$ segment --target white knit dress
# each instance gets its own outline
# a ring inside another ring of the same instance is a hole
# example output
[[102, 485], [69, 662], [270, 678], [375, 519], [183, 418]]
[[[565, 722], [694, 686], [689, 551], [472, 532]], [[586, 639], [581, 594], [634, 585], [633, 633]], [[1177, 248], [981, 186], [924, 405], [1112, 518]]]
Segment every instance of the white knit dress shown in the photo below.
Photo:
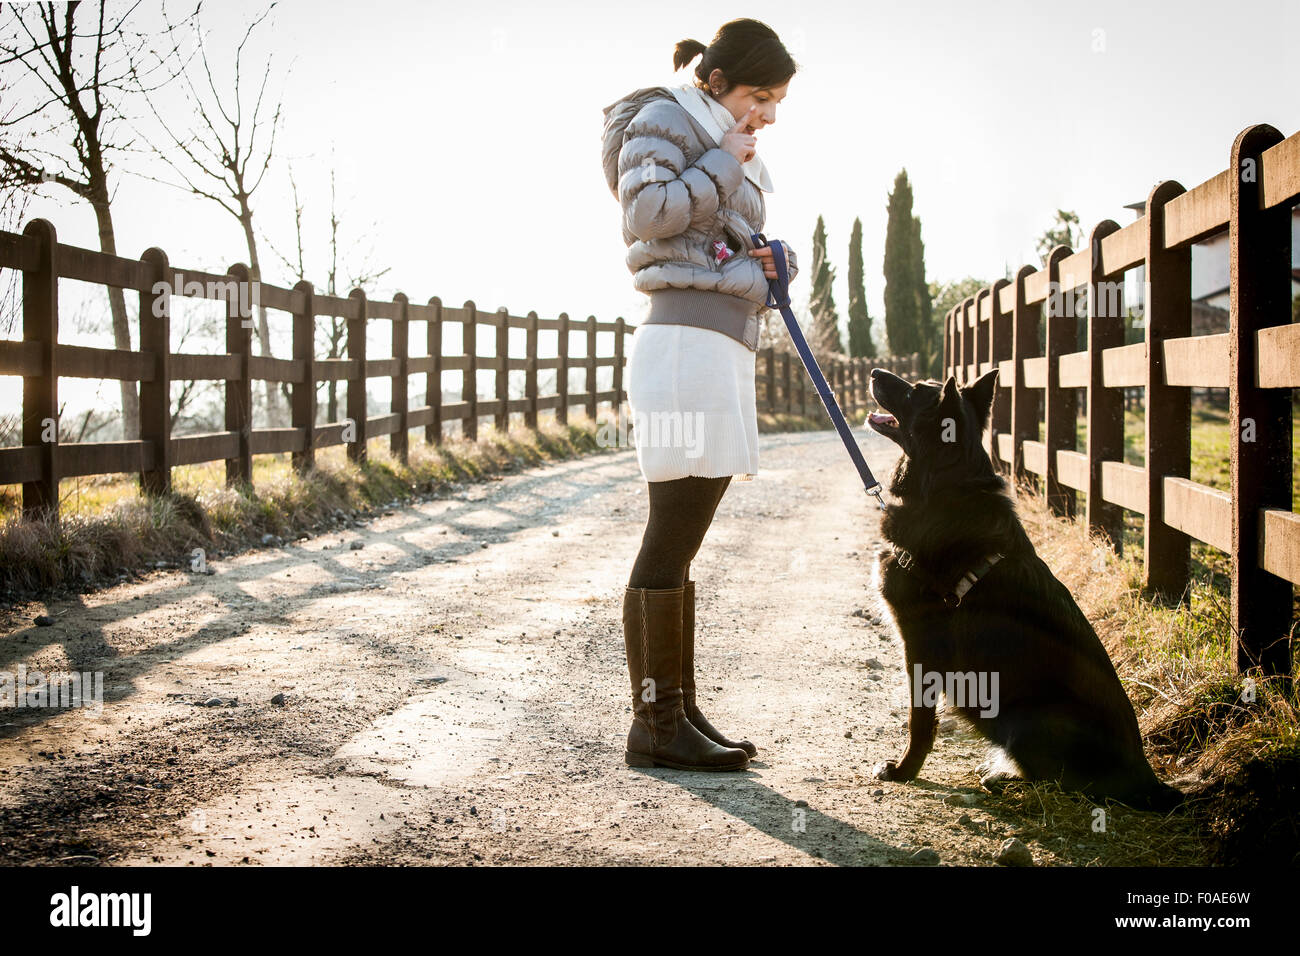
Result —
[[627, 391], [638, 461], [646, 481], [664, 481], [690, 476], [717, 477], [732, 476], [741, 481], [751, 480], [758, 470], [758, 438], [755, 389], [756, 353], [724, 333], [693, 326], [666, 324], [639, 325], [633, 334], [627, 366]]

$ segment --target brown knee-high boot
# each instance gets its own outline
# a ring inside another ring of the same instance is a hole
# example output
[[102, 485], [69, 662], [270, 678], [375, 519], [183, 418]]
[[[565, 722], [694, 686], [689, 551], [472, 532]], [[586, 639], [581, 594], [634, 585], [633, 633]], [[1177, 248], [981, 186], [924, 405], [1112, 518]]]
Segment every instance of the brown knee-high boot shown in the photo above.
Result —
[[741, 749], [751, 758], [757, 755], [757, 747], [748, 740], [733, 741], [714, 728], [697, 706], [694, 664], [695, 582], [688, 579], [684, 585], [682, 636], [682, 688], [686, 715], [692, 724], [708, 738], [724, 747]]
[[745, 750], [723, 747], [708, 738], [686, 718], [682, 689], [682, 611], [684, 587], [664, 589], [626, 588], [623, 606], [625, 646], [633, 696], [633, 718], [625, 754], [627, 765], [639, 767], [663, 766], [681, 770], [735, 771], [749, 766]]

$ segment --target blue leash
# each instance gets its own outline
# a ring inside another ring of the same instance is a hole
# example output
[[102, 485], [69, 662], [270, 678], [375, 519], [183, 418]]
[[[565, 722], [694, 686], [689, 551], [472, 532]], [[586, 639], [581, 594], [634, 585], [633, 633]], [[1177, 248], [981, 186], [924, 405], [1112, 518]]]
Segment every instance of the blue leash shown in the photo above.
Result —
[[863, 482], [866, 492], [875, 497], [881, 510], [885, 509], [882, 496], [882, 486], [873, 476], [834, 396], [807, 343], [797, 320], [790, 307], [788, 270], [784, 250], [779, 240], [770, 244], [761, 232], [750, 236], [757, 247], [771, 246], [773, 253], [773, 260], [777, 273], [777, 278], [769, 280], [769, 300], [765, 305], [779, 308], [791, 339], [829, 414]]

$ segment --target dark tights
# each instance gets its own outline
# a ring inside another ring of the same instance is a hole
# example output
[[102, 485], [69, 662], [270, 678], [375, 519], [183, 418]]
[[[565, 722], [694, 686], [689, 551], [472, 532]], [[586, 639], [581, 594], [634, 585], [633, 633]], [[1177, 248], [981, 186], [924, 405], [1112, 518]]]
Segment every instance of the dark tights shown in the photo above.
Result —
[[666, 589], [682, 586], [689, 575], [689, 566], [699, 548], [732, 476], [708, 477], [690, 476], [668, 481], [648, 482], [649, 515], [640, 550], [631, 572], [628, 587]]

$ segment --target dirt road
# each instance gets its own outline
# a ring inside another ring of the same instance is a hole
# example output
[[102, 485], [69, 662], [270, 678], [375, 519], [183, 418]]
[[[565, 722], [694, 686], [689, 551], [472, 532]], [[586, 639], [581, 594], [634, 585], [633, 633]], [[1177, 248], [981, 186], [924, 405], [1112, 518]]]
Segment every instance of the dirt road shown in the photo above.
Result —
[[[143, 580], [48, 605], [54, 626], [31, 626], [39, 604], [8, 610], [0, 634], [0, 669], [104, 671], [103, 712], [0, 710], [0, 862], [217, 865], [377, 863], [533, 864], [992, 863], [1002, 842], [1024, 825], [979, 794], [976, 768], [985, 748], [948, 725], [918, 784], [877, 783], [869, 774], [874, 763], [901, 753], [906, 715], [901, 646], [877, 608], [873, 586], [879, 520], [834, 432], [763, 435], [759, 479], [730, 485], [695, 563], [701, 702], [716, 726], [755, 741], [760, 754], [748, 773], [706, 774], [628, 769], [621, 754], [631, 712], [620, 625], [621, 596], [647, 514], [644, 486], [632, 451], [548, 465], [387, 514], [355, 528], [213, 562], [213, 575], [159, 570]], [[1076, 862], [1091, 849], [1029, 842], [1037, 863]], [[884, 439], [864, 433], [860, 439], [873, 470], [887, 475], [895, 453]]]

